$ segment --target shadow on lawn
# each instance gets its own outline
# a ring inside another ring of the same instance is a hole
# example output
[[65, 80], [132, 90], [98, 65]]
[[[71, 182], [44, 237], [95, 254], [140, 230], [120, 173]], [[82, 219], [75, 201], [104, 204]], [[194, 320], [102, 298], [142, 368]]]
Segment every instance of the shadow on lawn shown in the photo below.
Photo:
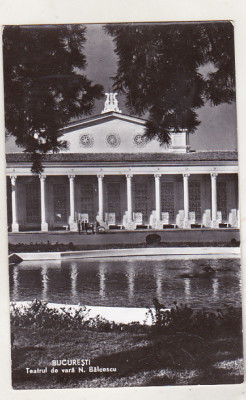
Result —
[[[49, 387], [49, 384], [56, 383], [66, 387], [72, 382], [74, 387], [77, 382], [79, 386], [83, 387], [83, 381], [99, 378], [109, 378], [114, 381], [118, 379], [130, 377], [140, 373], [149, 373], [143, 386], [154, 386], [192, 384], [226, 384], [241, 383], [243, 380], [243, 375], [235, 368], [230, 367], [230, 361], [234, 361], [242, 358], [242, 342], [241, 338], [228, 338], [212, 340], [207, 340], [197, 335], [177, 333], [166, 337], [160, 336], [153, 339], [149, 345], [135, 348], [134, 350], [124, 351], [97, 357], [91, 360], [91, 366], [96, 367], [116, 368], [118, 370], [112, 373], [104, 372], [92, 372], [65, 374], [61, 372], [55, 375], [27, 375], [23, 368], [18, 368], [19, 360], [28, 359], [28, 353], [33, 351], [33, 348], [27, 348], [13, 349], [13, 386], [18, 383], [22, 382], [24, 388], [26, 382], [39, 382], [41, 387]], [[225, 361], [229, 362], [229, 367], [222, 369], [216, 368], [216, 363]], [[185, 379], [181, 376], [195, 370], [196, 374]], [[166, 369], [172, 372], [168, 376], [162, 371]], [[43, 352], [43, 348], [35, 348], [35, 351]]]

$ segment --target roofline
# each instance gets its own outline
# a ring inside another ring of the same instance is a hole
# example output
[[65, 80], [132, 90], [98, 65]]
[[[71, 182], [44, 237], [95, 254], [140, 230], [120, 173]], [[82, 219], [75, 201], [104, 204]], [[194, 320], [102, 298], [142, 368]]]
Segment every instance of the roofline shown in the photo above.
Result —
[[70, 131], [75, 128], [83, 127], [109, 121], [109, 120], [118, 119], [130, 122], [141, 125], [145, 125], [146, 121], [145, 119], [131, 116], [124, 114], [113, 111], [101, 114], [91, 117], [74, 122], [69, 123], [66, 127], [62, 128], [61, 131], [65, 132]]

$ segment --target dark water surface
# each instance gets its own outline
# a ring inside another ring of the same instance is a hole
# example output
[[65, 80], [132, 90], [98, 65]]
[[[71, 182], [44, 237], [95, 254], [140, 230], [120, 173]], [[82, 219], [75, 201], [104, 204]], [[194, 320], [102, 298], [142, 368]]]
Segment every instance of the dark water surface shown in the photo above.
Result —
[[[58, 303], [105, 306], [136, 307], [153, 307], [153, 297], [157, 297], [160, 302], [167, 306], [172, 305], [174, 301], [188, 304], [195, 308], [205, 307], [214, 309], [221, 308], [226, 304], [241, 307], [241, 283], [240, 260], [236, 258], [222, 259], [193, 259], [184, 257], [179, 259], [162, 256], [143, 256], [141, 257], [126, 257], [83, 260], [24, 262], [14, 266], [10, 266], [10, 295], [11, 301], [21, 301], [38, 299]], [[204, 266], [211, 266], [216, 273], [203, 273]]]

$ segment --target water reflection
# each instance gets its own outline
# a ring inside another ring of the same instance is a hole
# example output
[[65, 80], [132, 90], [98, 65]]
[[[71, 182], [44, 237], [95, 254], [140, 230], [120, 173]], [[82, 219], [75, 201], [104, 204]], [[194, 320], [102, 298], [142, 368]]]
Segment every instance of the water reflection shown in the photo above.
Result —
[[42, 295], [41, 293], [42, 300], [46, 300], [47, 299], [48, 285], [49, 279], [48, 274], [48, 270], [47, 265], [43, 265], [41, 268], [41, 273], [42, 291]]
[[154, 276], [156, 276], [156, 297], [159, 299], [163, 298], [162, 297], [162, 277], [160, 273], [158, 273]]
[[127, 264], [127, 268], [128, 286], [128, 299], [131, 300], [133, 299], [134, 295], [134, 288], [135, 272], [134, 265], [131, 264], [133, 263], [129, 263]]
[[71, 298], [74, 303], [77, 303], [77, 282], [78, 270], [77, 263], [73, 262], [72, 261], [71, 268]]
[[[166, 259], [165, 256], [153, 257], [127, 258], [96, 260], [75, 260], [60, 262], [26, 262], [10, 267], [10, 295], [12, 301], [32, 300], [36, 298], [51, 302], [74, 304], [80, 303], [86, 305], [145, 307], [153, 306], [153, 298], [157, 297], [159, 301], [167, 306], [172, 305], [174, 301], [181, 303], [187, 303], [195, 307], [202, 307], [219, 308], [225, 304], [237, 306], [241, 304], [239, 260], [202, 260]], [[210, 265], [217, 271], [212, 276], [203, 274], [203, 268]]]
[[19, 278], [19, 271], [17, 266], [14, 266], [13, 269], [13, 296], [15, 299], [18, 298], [19, 292], [18, 294], [19, 281], [18, 276]]
[[220, 297], [218, 296], [219, 290], [219, 283], [218, 278], [213, 278], [212, 281], [213, 296], [214, 300], [216, 300]]
[[190, 303], [191, 289], [191, 279], [189, 278], [185, 278], [184, 281], [184, 287], [185, 297], [185, 301], [188, 303]]
[[106, 269], [106, 265], [103, 263], [102, 262], [99, 266], [99, 288], [100, 286], [99, 294], [100, 298], [104, 298], [105, 296], [105, 285], [106, 275], [105, 277]]

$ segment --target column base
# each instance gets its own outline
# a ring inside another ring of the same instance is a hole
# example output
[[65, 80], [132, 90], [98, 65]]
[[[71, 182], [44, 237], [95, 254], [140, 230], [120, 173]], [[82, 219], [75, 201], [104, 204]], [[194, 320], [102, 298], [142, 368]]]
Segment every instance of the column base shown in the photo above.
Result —
[[44, 222], [46, 223], [41, 223], [41, 231], [44, 232], [48, 232], [48, 223]]
[[12, 232], [15, 233], [19, 232], [19, 224], [17, 223], [12, 223]]
[[156, 221], [155, 229], [159, 230], [163, 229], [163, 221], [159, 220]]
[[69, 223], [69, 227], [70, 231], [75, 232], [79, 231], [78, 230], [78, 226], [77, 222], [73, 221], [70, 221]]
[[96, 217], [96, 221], [98, 222], [100, 226], [106, 229], [108, 229], [108, 224], [103, 220], [102, 216], [98, 215]]
[[217, 221], [211, 221], [211, 228], [219, 228], [219, 222]]
[[134, 230], [135, 228], [135, 224], [136, 226], [135, 222], [131, 221], [127, 221], [125, 227], [127, 230]]
[[191, 228], [190, 221], [188, 219], [184, 219], [183, 222], [183, 229], [190, 229]]

